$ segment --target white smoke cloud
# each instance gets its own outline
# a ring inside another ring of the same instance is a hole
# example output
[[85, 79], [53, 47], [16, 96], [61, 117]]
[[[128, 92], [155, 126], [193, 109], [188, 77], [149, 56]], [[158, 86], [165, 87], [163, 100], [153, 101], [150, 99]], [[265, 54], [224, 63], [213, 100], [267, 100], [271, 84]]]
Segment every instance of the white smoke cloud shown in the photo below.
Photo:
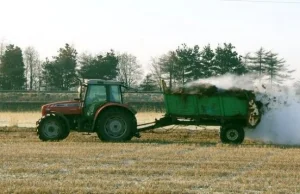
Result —
[[187, 83], [186, 86], [188, 87], [195, 84], [201, 84], [208, 83], [217, 86], [218, 88], [227, 89], [234, 87], [252, 90], [256, 87], [256, 83], [259, 77], [259, 76], [253, 74], [243, 75], [245, 76], [240, 76], [229, 74], [224, 74], [226, 75], [216, 77], [212, 77], [205, 79], [201, 79], [191, 82]]
[[239, 76], [227, 74], [219, 77], [213, 77], [206, 79], [201, 79], [187, 84], [187, 86], [206, 83], [212, 84], [218, 87], [218, 88], [227, 89], [234, 87], [249, 90], [253, 90], [256, 94], [256, 98], [264, 104], [264, 113], [262, 116], [260, 124], [254, 130], [246, 130], [246, 137], [251, 139], [260, 140], [269, 143], [291, 145], [300, 145], [300, 109], [299, 96], [296, 95], [293, 81], [288, 81], [281, 85], [271, 85], [269, 80], [265, 77], [261, 77], [249, 74], [250, 75]]
[[291, 103], [291, 104], [278, 108], [271, 110], [262, 116], [262, 119], [260, 123], [254, 130], [250, 131], [251, 130], [246, 130], [246, 136], [253, 139], [261, 140], [265, 142], [270, 143], [290, 145], [300, 145], [300, 104], [296, 102]]

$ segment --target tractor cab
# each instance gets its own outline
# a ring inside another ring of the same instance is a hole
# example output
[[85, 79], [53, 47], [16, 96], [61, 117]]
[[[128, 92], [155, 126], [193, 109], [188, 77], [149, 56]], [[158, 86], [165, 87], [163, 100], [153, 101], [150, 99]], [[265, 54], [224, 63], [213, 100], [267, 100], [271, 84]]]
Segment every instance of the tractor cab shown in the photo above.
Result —
[[90, 79], [83, 82], [80, 87], [79, 97], [81, 104], [81, 110], [82, 114], [81, 121], [84, 121], [85, 124], [87, 124], [87, 127], [91, 128], [90, 125], [92, 125], [95, 116], [100, 109], [105, 106], [118, 105], [122, 105], [123, 103], [122, 89], [125, 87], [122, 82], [114, 81], [110, 81], [98, 79]]
[[92, 80], [87, 80], [81, 85], [80, 90], [80, 94], [79, 98], [81, 102], [82, 111], [83, 115], [90, 119], [95, 115], [95, 112], [99, 106], [103, 105], [106, 103], [116, 103], [123, 104], [122, 90], [122, 86], [124, 86], [122, 82], [112, 81], [108, 81], [97, 79], [90, 79]]
[[80, 96], [79, 96], [82, 102], [83, 102], [87, 105], [92, 103], [93, 102], [110, 102], [123, 103], [122, 94], [121, 90], [123, 85], [124, 86], [122, 82], [112, 81], [108, 81], [97, 79], [93, 79], [91, 80], [86, 80], [81, 86], [80, 92]]

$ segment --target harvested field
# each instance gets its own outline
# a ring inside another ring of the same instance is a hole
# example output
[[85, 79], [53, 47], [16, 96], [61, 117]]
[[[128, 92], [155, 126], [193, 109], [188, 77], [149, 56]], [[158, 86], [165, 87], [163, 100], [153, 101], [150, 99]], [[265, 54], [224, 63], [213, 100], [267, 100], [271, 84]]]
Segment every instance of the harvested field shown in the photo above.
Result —
[[88, 135], [81, 133], [72, 132], [68, 138], [60, 142], [40, 142], [32, 128], [2, 127], [0, 131], [0, 185], [1, 193], [300, 193], [300, 177], [299, 173], [300, 163], [299, 147], [289, 147], [263, 144], [262, 142], [247, 140], [241, 145], [235, 146], [225, 145], [219, 142], [218, 130], [200, 130], [172, 129], [143, 133], [140, 139], [135, 138], [131, 141], [126, 143], [102, 143], [95, 134]]
[[[37, 120], [41, 117], [41, 112], [34, 111], [32, 112], [0, 112], [0, 126], [6, 126], [10, 127], [14, 126], [21, 127], [35, 127], [35, 124]], [[159, 118], [158, 119], [162, 117], [164, 113], [150, 112], [138, 112], [136, 116], [139, 124], [143, 123], [152, 122], [153, 122], [155, 118]]]

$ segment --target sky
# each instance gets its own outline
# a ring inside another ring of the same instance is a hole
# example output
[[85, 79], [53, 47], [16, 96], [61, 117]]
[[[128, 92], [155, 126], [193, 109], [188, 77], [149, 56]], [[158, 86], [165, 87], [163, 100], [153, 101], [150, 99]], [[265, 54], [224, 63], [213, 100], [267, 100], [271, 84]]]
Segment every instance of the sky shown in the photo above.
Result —
[[299, 59], [300, 51], [300, 0], [274, 0], [270, 2], [248, 2], [252, 0], [229, 1], [219, 0], [25, 0], [0, 0], [0, 41], [10, 44], [15, 44], [23, 49], [29, 46], [35, 47], [42, 59], [56, 55], [59, 48], [68, 43], [74, 46], [79, 53], [88, 52], [95, 54], [108, 51], [112, 49], [118, 52], [125, 52], [135, 55], [144, 68], [149, 69], [151, 57], [157, 57], [166, 53], [170, 50], [174, 50], [184, 42], [189, 46], [199, 45], [201, 48], [210, 43], [213, 49], [219, 44], [232, 43], [239, 54], [243, 55], [248, 52], [254, 52], [261, 47], [279, 54], [292, 69], [298, 69], [300, 63]]

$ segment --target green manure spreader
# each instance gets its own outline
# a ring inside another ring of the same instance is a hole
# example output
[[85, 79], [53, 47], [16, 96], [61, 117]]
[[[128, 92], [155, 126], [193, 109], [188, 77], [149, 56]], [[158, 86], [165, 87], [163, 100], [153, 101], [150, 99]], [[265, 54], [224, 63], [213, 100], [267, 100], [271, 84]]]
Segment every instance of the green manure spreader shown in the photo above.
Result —
[[218, 88], [212, 85], [204, 84], [193, 85], [189, 87], [184, 87], [171, 90], [167, 88], [164, 80], [162, 83], [166, 113], [164, 117], [155, 121], [153, 126], [146, 127], [140, 130], [146, 130], [149, 128], [156, 128], [171, 125], [193, 125], [220, 126], [220, 138], [223, 143], [238, 144], [242, 143], [245, 136], [245, 130], [248, 128], [254, 128], [259, 124], [261, 116], [260, 109], [262, 107], [262, 103], [255, 100], [255, 95], [252, 91], [235, 88], [227, 90], [218, 89]]
[[236, 89], [222, 90], [212, 85], [202, 84], [194, 85], [187, 87], [172, 89], [167, 88], [165, 82], [162, 81], [164, 100], [166, 113], [163, 118], [157, 119], [154, 122], [137, 125], [136, 112], [133, 108], [123, 102], [123, 97], [122, 88], [125, 87], [122, 82], [100, 80], [99, 79], [86, 80], [80, 82], [79, 93], [78, 98], [70, 101], [55, 102], [43, 105], [41, 108], [42, 117], [36, 122], [37, 134], [42, 141], [55, 141], [62, 140], [68, 137], [70, 131], [85, 132], [91, 133], [95, 132], [102, 141], [113, 141], [115, 142], [128, 141], [135, 137], [140, 137], [140, 132], [171, 125], [201, 125], [220, 126], [220, 138], [223, 143], [238, 144], [243, 143], [246, 128], [255, 128], [260, 121], [261, 116], [260, 111], [261, 103], [255, 100], [255, 94], [251, 91]]

